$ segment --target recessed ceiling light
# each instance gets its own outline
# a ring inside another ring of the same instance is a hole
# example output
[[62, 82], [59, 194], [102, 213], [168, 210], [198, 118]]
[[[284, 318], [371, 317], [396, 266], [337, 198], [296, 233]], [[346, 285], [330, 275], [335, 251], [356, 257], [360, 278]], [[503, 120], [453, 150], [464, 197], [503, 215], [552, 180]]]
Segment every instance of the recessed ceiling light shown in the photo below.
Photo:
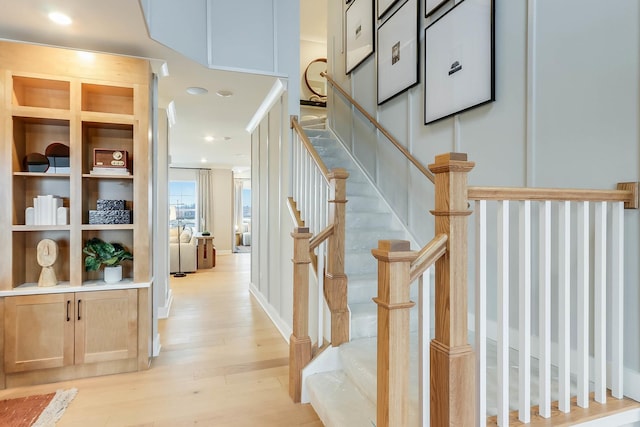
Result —
[[208, 142], [212, 142], [214, 141], [214, 137], [212, 136], [207, 136], [203, 139], [206, 139], [204, 140]]
[[63, 25], [66, 26], [71, 25], [72, 21], [70, 17], [62, 13], [58, 12], [51, 12], [48, 16], [50, 20], [59, 25]]
[[227, 97], [231, 97], [233, 94], [233, 92], [229, 90], [218, 90], [216, 93], [218, 96], [226, 98]]
[[207, 159], [205, 158], [201, 158], [201, 163], [206, 163], [207, 161]]
[[188, 93], [192, 95], [200, 95], [207, 94], [208, 92], [208, 90], [204, 88], [200, 87], [189, 87], [186, 89], [187, 93]]

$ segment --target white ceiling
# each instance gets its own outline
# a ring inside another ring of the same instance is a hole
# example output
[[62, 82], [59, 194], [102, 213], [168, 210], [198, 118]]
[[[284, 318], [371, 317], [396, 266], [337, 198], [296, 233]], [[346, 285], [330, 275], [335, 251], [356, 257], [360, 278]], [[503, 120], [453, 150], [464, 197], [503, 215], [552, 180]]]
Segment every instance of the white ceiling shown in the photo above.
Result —
[[[88, 50], [159, 59], [167, 62], [169, 75], [159, 80], [159, 106], [164, 109], [172, 99], [175, 103], [177, 120], [170, 137], [170, 151], [172, 166], [246, 168], [250, 166], [250, 135], [244, 130], [274, 82], [274, 77], [215, 70], [211, 70], [179, 54], [149, 38], [139, 2], [134, 0], [115, 0], [99, 1], [77, 0], [0, 0], [0, 38]], [[301, 0], [301, 38], [314, 41], [326, 41], [326, 0]], [[73, 20], [72, 26], [61, 27], [50, 22], [46, 15], [54, 9], [68, 14]], [[209, 94], [198, 96], [188, 95], [184, 90], [191, 85], [208, 88]], [[227, 99], [214, 94], [218, 90], [230, 90], [235, 94]], [[218, 138], [231, 137], [228, 141], [205, 142], [205, 135]]]

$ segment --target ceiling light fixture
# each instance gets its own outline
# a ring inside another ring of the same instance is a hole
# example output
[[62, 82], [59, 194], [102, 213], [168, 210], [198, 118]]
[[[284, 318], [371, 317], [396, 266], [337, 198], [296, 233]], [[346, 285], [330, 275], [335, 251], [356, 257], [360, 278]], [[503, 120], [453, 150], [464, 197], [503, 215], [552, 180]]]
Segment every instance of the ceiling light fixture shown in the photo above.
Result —
[[219, 90], [215, 92], [217, 95], [224, 98], [231, 97], [233, 94], [233, 92], [229, 90]]
[[51, 12], [48, 16], [50, 20], [59, 25], [67, 26], [71, 24], [72, 22], [71, 18], [68, 16], [62, 13], [58, 12]]
[[198, 87], [192, 86], [194, 87], [189, 87], [186, 89], [187, 93], [191, 94], [192, 95], [203, 95], [208, 93], [208, 91], [206, 88]]
[[201, 163], [206, 163], [207, 161], [207, 159], [203, 157], [202, 159], [201, 157]]
[[215, 138], [212, 136], [207, 136], [203, 139], [205, 139], [205, 141], [209, 142], [213, 142]]

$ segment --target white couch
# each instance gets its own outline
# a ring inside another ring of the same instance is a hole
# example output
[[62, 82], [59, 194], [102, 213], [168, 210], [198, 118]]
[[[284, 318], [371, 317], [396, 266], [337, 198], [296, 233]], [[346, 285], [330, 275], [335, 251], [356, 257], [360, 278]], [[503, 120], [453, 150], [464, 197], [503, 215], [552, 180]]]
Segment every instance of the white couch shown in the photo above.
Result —
[[[180, 248], [178, 246], [178, 228], [170, 228], [169, 243], [170, 269], [170, 273], [181, 272], [195, 272], [197, 269], [197, 243], [193, 233], [190, 227], [185, 227], [180, 234]], [[180, 249], [180, 258], [179, 255], [179, 249]]]

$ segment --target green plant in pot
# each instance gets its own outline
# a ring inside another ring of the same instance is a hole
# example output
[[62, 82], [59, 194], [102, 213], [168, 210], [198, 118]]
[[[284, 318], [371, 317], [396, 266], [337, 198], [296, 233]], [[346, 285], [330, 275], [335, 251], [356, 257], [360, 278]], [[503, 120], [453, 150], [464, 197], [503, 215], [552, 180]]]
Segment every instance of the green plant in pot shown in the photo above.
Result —
[[86, 242], [83, 252], [86, 256], [85, 261], [85, 271], [98, 271], [104, 264], [104, 282], [111, 283], [119, 282], [122, 278], [122, 268], [121, 263], [126, 260], [133, 260], [133, 255], [122, 245], [118, 243], [108, 243], [100, 239], [94, 237]]

